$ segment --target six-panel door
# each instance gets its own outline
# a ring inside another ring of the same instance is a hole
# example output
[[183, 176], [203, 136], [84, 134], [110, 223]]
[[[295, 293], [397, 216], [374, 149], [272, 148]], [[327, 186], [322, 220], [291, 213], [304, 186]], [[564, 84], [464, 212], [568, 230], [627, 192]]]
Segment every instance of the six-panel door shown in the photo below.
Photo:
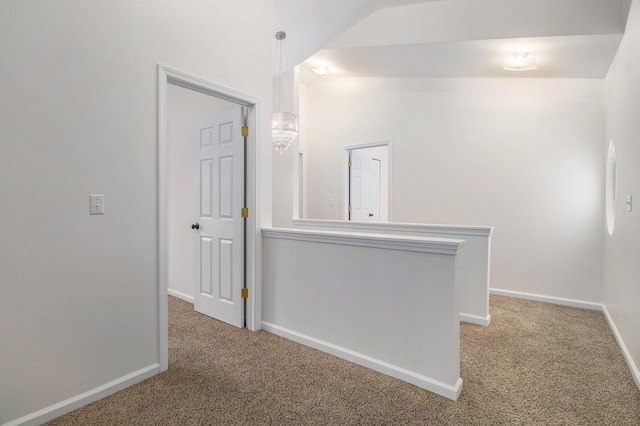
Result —
[[242, 119], [242, 110], [240, 106], [199, 120], [194, 131], [196, 148], [198, 152], [197, 174], [198, 178], [198, 228], [199, 277], [195, 294], [195, 310], [238, 327], [242, 327], [244, 323], [244, 305], [241, 292], [243, 286], [244, 262], [244, 219], [240, 217], [244, 201], [244, 158], [245, 140], [241, 133]]

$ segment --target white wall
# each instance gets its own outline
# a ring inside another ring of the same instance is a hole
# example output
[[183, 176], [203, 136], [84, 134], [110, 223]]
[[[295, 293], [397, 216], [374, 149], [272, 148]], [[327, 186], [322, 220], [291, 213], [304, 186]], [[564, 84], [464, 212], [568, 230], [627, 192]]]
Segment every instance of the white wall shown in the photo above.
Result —
[[263, 229], [264, 275], [263, 305], [264, 309], [263, 326], [266, 330], [417, 385], [452, 399], [457, 399], [461, 389], [459, 362], [459, 314], [457, 293], [458, 257], [462, 244], [462, 240], [408, 236], [282, 229]]
[[168, 252], [167, 277], [169, 293], [187, 300], [193, 300], [197, 278], [198, 257], [195, 233], [189, 226], [198, 219], [197, 190], [198, 180], [196, 170], [197, 152], [194, 148], [193, 124], [195, 120], [224, 109], [233, 108], [235, 104], [207, 95], [173, 85], [168, 85], [167, 131], [168, 159], [168, 237], [167, 246]]
[[493, 228], [485, 227], [443, 226], [437, 225], [378, 222], [359, 222], [335, 220], [296, 219], [293, 226], [299, 229], [311, 229], [348, 232], [355, 234], [370, 233], [399, 236], [403, 235], [415, 237], [440, 238], [454, 238], [464, 241], [464, 253], [456, 258], [456, 289], [459, 300], [460, 320], [486, 326], [490, 324], [489, 303], [489, 294], [491, 254], [491, 236]]
[[385, 140], [393, 140], [393, 221], [400, 222], [454, 224], [495, 226], [492, 244], [491, 284], [495, 288], [594, 302], [601, 302], [603, 241], [602, 231], [603, 213], [603, 80], [539, 79], [369, 79], [319, 79], [307, 88], [308, 212], [308, 218], [340, 219], [339, 208], [330, 208], [327, 200], [341, 196], [340, 152], [344, 145]]
[[[609, 236], [603, 224], [602, 231], [605, 235], [604, 268], [604, 304], [622, 339], [627, 351], [626, 355], [635, 366], [635, 377], [640, 387], [640, 332], [640, 260], [640, 122], [637, 115], [640, 110], [640, 21], [640, 3], [636, 0], [632, 5], [626, 31], [615, 60], [607, 76], [605, 88], [606, 122], [606, 137], [601, 140], [600, 149], [605, 153], [610, 139], [615, 142], [617, 161], [617, 183], [616, 222], [613, 235]], [[628, 194], [632, 194], [636, 204], [630, 213], [626, 211], [625, 199]]]
[[[0, 117], [0, 293], [0, 424], [18, 419], [158, 363], [158, 278], [157, 151], [158, 99], [157, 64], [162, 63], [264, 100], [268, 113], [261, 112], [259, 134], [268, 134], [272, 70], [272, 5], [270, 0], [151, 2], [136, 0], [37, 1], [27, 0], [0, 1]], [[263, 150], [262, 175], [258, 176], [266, 221], [270, 219], [271, 152]], [[89, 216], [88, 194], [105, 193], [105, 216]]]

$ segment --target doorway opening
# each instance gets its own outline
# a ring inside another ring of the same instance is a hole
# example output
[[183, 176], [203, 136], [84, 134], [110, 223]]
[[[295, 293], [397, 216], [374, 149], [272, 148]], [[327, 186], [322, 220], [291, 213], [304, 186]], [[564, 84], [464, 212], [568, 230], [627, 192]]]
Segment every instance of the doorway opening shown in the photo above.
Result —
[[[260, 310], [259, 236], [256, 230], [260, 222], [257, 200], [256, 172], [258, 163], [256, 130], [256, 119], [259, 107], [258, 100], [250, 96], [202, 79], [159, 65], [159, 103], [158, 172], [159, 308], [158, 322], [160, 370], [168, 369], [168, 329], [167, 296], [169, 292], [188, 301], [195, 302], [199, 291], [206, 296], [208, 291], [215, 294], [214, 287], [224, 293], [216, 296], [225, 306], [234, 300], [236, 313], [241, 306], [241, 322], [236, 324], [257, 331], [261, 325]], [[204, 273], [220, 266], [213, 276], [221, 282], [207, 282], [202, 280]], [[207, 235], [218, 231], [234, 221], [230, 235]], [[243, 149], [228, 150], [234, 139]], [[203, 258], [214, 259], [208, 265], [201, 265]], [[226, 224], [208, 224], [219, 218]], [[207, 124], [202, 119], [220, 117]], [[231, 286], [231, 281], [241, 286], [237, 289]]]
[[391, 141], [383, 141], [374, 143], [348, 146], [344, 146], [343, 193], [343, 219], [350, 221], [360, 221], [387, 222], [391, 221]]

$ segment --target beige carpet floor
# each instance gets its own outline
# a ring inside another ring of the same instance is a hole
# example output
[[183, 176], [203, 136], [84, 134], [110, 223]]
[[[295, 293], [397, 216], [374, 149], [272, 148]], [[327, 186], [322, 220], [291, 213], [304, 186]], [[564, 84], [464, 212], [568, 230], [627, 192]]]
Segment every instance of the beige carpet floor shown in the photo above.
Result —
[[461, 324], [461, 376], [465, 382], [461, 397], [455, 402], [401, 381], [267, 333], [237, 329], [194, 312], [192, 305], [174, 298], [169, 300], [169, 370], [134, 386], [54, 420], [48, 425], [220, 425], [235, 424], [260, 425], [640, 425], [640, 391], [636, 385], [602, 313], [504, 297], [491, 296], [492, 324], [487, 327]]

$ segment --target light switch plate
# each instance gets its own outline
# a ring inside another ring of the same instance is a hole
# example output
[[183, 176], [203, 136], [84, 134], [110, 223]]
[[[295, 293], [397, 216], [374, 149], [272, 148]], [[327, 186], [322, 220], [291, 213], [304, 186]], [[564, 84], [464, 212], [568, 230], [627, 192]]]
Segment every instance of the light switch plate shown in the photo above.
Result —
[[632, 212], [632, 195], [628, 194], [626, 198], [626, 202], [627, 212]]
[[104, 215], [104, 194], [90, 194], [90, 215]]

